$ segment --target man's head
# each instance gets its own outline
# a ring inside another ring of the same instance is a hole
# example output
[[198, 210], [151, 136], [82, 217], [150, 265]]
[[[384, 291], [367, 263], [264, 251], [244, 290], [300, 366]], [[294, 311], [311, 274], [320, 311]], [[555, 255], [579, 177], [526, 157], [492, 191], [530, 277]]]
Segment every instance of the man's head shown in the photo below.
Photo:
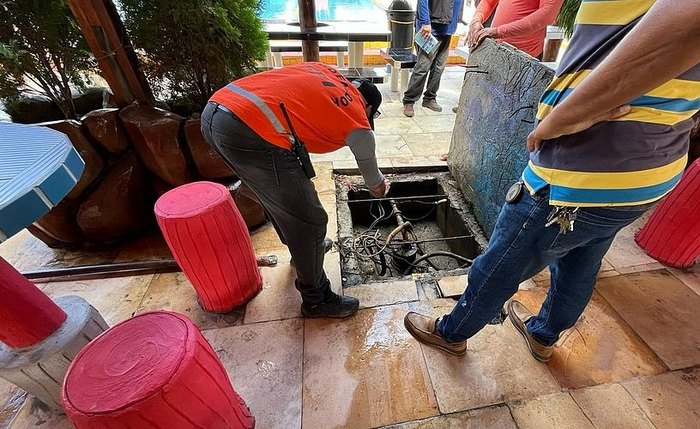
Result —
[[366, 111], [371, 128], [374, 129], [374, 119], [378, 114], [378, 110], [382, 101], [382, 95], [376, 86], [368, 80], [364, 79], [359, 79], [352, 82], [355, 87], [359, 90], [365, 101]]

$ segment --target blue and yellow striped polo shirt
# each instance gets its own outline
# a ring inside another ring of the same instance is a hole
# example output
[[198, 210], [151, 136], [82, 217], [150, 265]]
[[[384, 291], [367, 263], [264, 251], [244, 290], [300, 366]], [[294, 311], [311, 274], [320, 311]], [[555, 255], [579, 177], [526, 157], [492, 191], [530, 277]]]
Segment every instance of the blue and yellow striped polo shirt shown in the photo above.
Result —
[[[600, 123], [583, 132], [547, 141], [540, 151], [533, 152], [523, 175], [526, 186], [533, 193], [550, 185], [550, 204], [568, 206], [620, 206], [639, 205], [660, 199], [678, 183], [686, 165], [692, 117], [700, 108], [700, 63], [690, 70], [629, 103], [632, 108], [629, 113], [615, 120]], [[617, 45], [640, 20], [656, 0], [583, 0], [577, 16], [574, 34], [552, 82], [541, 98], [536, 118], [541, 121], [554, 107], [565, 99]]]

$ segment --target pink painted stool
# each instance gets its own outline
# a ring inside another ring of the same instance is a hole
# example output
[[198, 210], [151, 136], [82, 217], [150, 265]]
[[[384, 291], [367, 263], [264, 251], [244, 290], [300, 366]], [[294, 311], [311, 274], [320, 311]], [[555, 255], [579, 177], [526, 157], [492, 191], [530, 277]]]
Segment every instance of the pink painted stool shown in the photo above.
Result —
[[155, 212], [159, 226], [177, 262], [195, 289], [204, 309], [214, 313], [226, 313], [247, 302], [262, 289], [262, 278], [259, 270], [247, 227], [229, 192], [225, 186], [210, 182], [194, 182], [176, 188], [162, 195], [155, 204]]
[[78, 429], [131, 428], [165, 429], [225, 429], [254, 428], [255, 421], [242, 399], [235, 392], [224, 368], [209, 344], [195, 325], [186, 316], [173, 312], [157, 311], [142, 314], [118, 324], [90, 343], [76, 358], [70, 367], [63, 386], [62, 401], [68, 417]]
[[637, 233], [635, 240], [645, 252], [655, 259], [667, 265], [681, 268], [693, 265], [700, 255], [700, 158], [687, 169], [678, 185], [655, 209], [645, 226]]

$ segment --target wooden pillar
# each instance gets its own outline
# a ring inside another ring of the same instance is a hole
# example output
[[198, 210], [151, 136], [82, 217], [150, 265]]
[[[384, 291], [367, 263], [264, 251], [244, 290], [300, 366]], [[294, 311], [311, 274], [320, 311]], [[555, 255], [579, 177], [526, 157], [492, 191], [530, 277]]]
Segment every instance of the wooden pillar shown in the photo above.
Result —
[[[302, 31], [315, 31], [317, 27], [315, 4], [314, 0], [299, 0], [300, 27]], [[319, 53], [319, 48], [318, 41], [314, 40], [302, 40], [302, 52], [304, 61], [313, 61], [317, 62], [320, 60]]]
[[119, 107], [124, 107], [135, 101], [148, 105], [154, 105], [154, 99], [145, 77], [139, 68], [138, 61], [116, 9], [111, 0], [68, 0], [69, 5], [81, 28], [86, 40], [97, 60], [103, 76], [107, 81], [113, 93]]
[[19, 349], [34, 345], [45, 339], [58, 330], [67, 317], [66, 313], [45, 294], [18, 272], [0, 256], [0, 309], [0, 341], [12, 348]]

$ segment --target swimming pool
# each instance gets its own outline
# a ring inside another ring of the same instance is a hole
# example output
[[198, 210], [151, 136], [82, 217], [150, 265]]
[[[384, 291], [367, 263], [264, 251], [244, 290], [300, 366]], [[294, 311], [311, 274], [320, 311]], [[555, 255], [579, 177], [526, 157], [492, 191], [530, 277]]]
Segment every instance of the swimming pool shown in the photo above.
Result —
[[[318, 21], [359, 21], [386, 22], [386, 11], [380, 7], [381, 1], [374, 2], [371, 0], [315, 0], [316, 10], [316, 16]], [[259, 17], [264, 21], [298, 22], [299, 18], [298, 7], [298, 0], [262, 0], [262, 9]]]

